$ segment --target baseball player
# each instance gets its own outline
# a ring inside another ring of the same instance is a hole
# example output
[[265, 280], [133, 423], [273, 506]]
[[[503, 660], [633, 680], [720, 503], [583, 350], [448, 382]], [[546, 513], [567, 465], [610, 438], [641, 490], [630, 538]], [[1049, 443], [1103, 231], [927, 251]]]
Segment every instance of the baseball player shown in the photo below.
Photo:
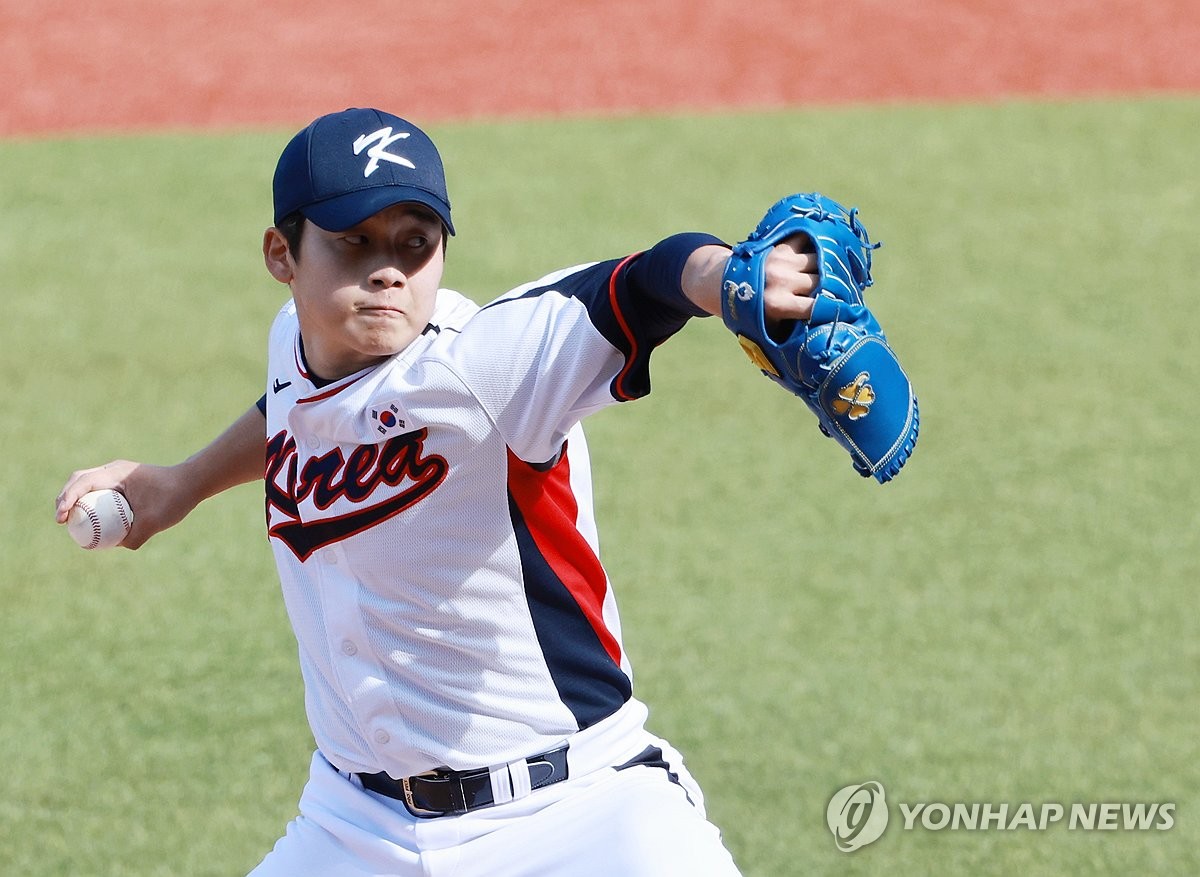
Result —
[[[122, 489], [137, 513], [128, 548], [181, 520], [200, 501], [238, 483], [264, 478], [267, 530], [299, 650], [307, 716], [317, 745], [296, 817], [254, 877], [310, 875], [604, 875], [726, 875], [738, 873], [678, 752], [644, 728], [648, 709], [636, 699], [611, 585], [599, 557], [587, 447], [580, 421], [595, 410], [648, 394], [650, 352], [694, 317], [719, 314], [729, 247], [708, 234], [680, 233], [628, 258], [578, 265], [523, 285], [482, 308], [440, 285], [452, 220], [441, 160], [431, 139], [409, 122], [379, 110], [352, 109], [319, 118], [295, 136], [283, 151], [274, 176], [274, 224], [263, 236], [265, 267], [291, 292], [269, 332], [266, 395], [211, 444], [176, 467], [120, 462], [73, 473], [56, 502], [59, 522], [82, 493], [105, 486]], [[818, 261], [799, 234], [774, 247], [767, 260], [762, 302], [769, 326], [805, 320], [812, 311]]]

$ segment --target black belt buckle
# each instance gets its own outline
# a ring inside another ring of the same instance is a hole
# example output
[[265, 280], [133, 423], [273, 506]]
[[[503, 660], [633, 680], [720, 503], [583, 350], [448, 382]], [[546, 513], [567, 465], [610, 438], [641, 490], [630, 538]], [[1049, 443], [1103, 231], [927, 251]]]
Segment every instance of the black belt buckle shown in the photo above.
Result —
[[429, 818], [446, 815], [457, 812], [466, 812], [465, 806], [461, 811], [454, 809], [450, 810], [428, 809], [419, 805], [414, 798], [413, 784], [414, 780], [426, 782], [433, 780], [432, 776], [428, 777], [422, 776], [420, 777], [407, 777], [401, 780], [400, 784], [403, 792], [403, 796], [406, 806], [414, 816]]

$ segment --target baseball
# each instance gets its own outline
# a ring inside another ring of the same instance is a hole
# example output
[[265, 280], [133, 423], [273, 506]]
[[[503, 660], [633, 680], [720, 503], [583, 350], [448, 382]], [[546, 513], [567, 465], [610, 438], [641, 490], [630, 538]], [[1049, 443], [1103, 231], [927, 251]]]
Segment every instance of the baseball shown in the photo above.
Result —
[[133, 512], [125, 496], [117, 490], [103, 489], [85, 494], [71, 509], [67, 522], [68, 531], [77, 544], [88, 550], [112, 548], [120, 544], [129, 532], [134, 520]]

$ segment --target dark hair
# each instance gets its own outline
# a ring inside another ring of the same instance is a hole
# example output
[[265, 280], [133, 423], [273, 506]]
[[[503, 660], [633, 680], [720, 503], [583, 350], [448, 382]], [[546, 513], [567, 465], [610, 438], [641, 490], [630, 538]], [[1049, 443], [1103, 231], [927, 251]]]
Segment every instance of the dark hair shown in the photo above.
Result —
[[298, 261], [305, 220], [303, 213], [299, 211], [294, 211], [286, 216], [278, 223], [277, 227], [287, 243], [293, 259]]

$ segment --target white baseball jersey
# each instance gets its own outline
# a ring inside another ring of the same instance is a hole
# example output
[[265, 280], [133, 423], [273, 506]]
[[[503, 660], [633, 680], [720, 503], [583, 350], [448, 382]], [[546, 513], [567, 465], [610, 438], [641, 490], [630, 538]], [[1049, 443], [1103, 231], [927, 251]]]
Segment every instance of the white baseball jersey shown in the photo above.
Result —
[[594, 263], [552, 274], [481, 308], [454, 292], [440, 290], [432, 323], [408, 348], [379, 365], [320, 387], [306, 369], [295, 308], [289, 301], [270, 330], [267, 413], [267, 525], [289, 615], [298, 641], [308, 717], [320, 751], [341, 770], [405, 777], [443, 766], [461, 770], [503, 763], [551, 748], [632, 701], [631, 673], [609, 580], [599, 559], [587, 449], [579, 421], [594, 410], [649, 392], [649, 351], [698, 313], [678, 288], [684, 258], [709, 236], [681, 235], [624, 262]]

